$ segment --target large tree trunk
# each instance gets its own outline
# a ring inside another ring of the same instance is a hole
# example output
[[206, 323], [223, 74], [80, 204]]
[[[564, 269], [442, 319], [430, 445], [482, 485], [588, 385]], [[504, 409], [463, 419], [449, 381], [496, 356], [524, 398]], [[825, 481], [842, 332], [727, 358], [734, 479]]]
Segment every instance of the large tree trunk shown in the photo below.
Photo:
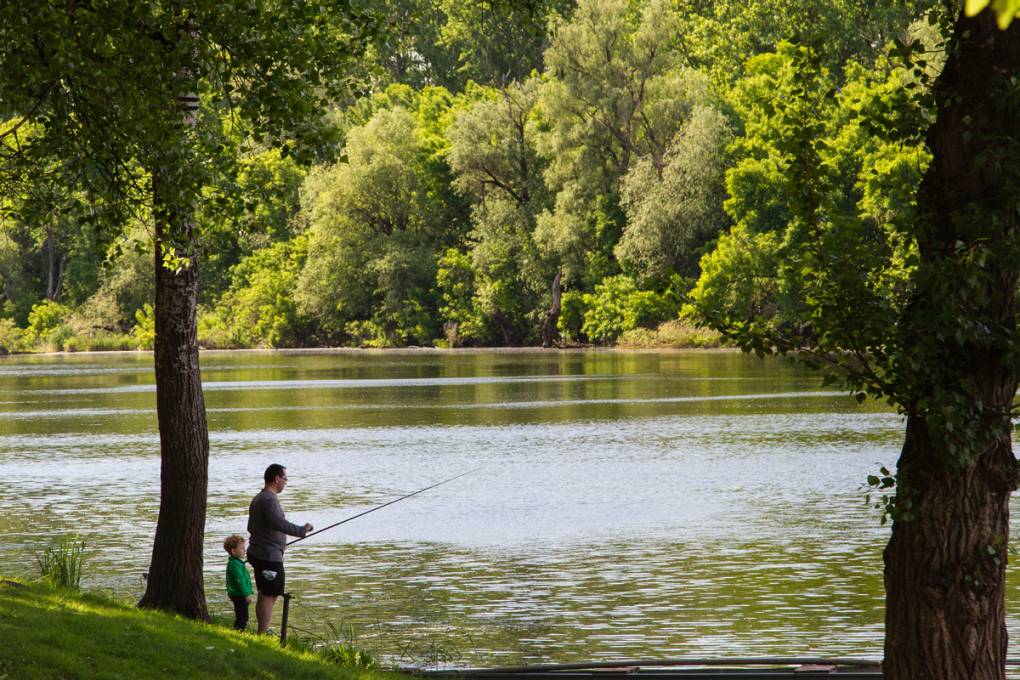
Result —
[[924, 419], [909, 417], [905, 444], [899, 463], [899, 473], [913, 491], [912, 501], [916, 516], [909, 521], [894, 520], [893, 535], [885, 551], [886, 623], [884, 675], [886, 680], [1003, 680], [1007, 650], [1004, 599], [1007, 538], [1009, 534], [1009, 502], [1016, 462], [1011, 450], [1008, 432], [971, 466], [957, 472], [947, 468], [938, 442], [931, 441]]
[[[155, 211], [155, 369], [161, 460], [161, 492], [160, 507], [146, 591], [138, 606], [169, 610], [190, 618], [209, 620], [204, 590], [203, 555], [208, 477], [209, 442], [200, 373], [196, 323], [197, 283], [192, 211], [188, 202], [173, 184], [175, 174], [153, 172], [153, 192]], [[163, 258], [169, 246], [178, 258], [187, 258], [179, 269], [168, 267]], [[196, 107], [197, 100], [182, 98]]]
[[[898, 465], [897, 513], [884, 557], [887, 598], [884, 676], [887, 680], [1003, 680], [1007, 648], [1004, 603], [1010, 496], [1017, 482], [1017, 464], [1011, 448], [1012, 425], [1009, 415], [1017, 386], [1012, 344], [1016, 331], [1014, 309], [1017, 280], [1016, 240], [1020, 230], [1016, 210], [1020, 131], [1020, 97], [1008, 78], [1020, 72], [1020, 24], [999, 32], [989, 11], [975, 18], [958, 19], [946, 66], [936, 85], [938, 116], [927, 137], [934, 158], [918, 194], [918, 248], [928, 273], [903, 320], [907, 341], [928, 342], [921, 334], [943, 331], [945, 354], [929, 358], [940, 378], [932, 382], [931, 394], [919, 394], [916, 412], [908, 417], [906, 438]], [[951, 430], [922, 416], [921, 399], [940, 400], [947, 392], [963, 396], [958, 410], [975, 406], [982, 418], [970, 456], [962, 454]], [[974, 272], [976, 283], [939, 277], [938, 271]], [[982, 340], [974, 326], [1002, 334], [1003, 341]], [[992, 251], [984, 264], [965, 259], [989, 245]], [[961, 315], [957, 335], [945, 316]]]

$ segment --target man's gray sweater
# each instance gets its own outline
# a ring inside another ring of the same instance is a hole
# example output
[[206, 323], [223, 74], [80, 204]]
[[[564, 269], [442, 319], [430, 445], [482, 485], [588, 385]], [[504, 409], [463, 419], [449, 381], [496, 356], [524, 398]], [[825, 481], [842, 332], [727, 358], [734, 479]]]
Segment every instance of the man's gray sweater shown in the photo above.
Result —
[[287, 536], [303, 537], [306, 533], [304, 527], [293, 524], [287, 521], [276, 494], [268, 489], [264, 489], [252, 499], [249, 508], [248, 530], [250, 534], [248, 555], [264, 561], [282, 562]]

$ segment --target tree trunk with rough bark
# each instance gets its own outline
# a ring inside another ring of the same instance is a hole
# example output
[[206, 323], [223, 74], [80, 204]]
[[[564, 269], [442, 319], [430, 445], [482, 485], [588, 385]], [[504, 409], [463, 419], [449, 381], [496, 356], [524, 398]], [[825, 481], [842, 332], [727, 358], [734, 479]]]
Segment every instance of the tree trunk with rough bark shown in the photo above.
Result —
[[[173, 611], [189, 618], [209, 620], [204, 590], [203, 556], [208, 476], [209, 443], [199, 364], [196, 317], [197, 281], [189, 218], [172, 209], [156, 220], [155, 370], [161, 462], [161, 485], [160, 508], [146, 591], [139, 605]], [[169, 241], [175, 245], [178, 256], [191, 256], [189, 265], [176, 272], [165, 265], [162, 257], [163, 245]], [[154, 179], [154, 196], [160, 197], [159, 179]]]
[[1003, 680], [1007, 648], [1004, 605], [1006, 548], [1009, 532], [1009, 497], [1014, 486], [1015, 464], [1008, 433], [972, 466], [957, 472], [948, 469], [940, 459], [939, 443], [931, 441], [924, 419], [910, 416], [899, 468], [916, 494], [917, 517], [909, 521], [894, 521], [893, 536], [885, 550], [886, 624], [884, 676], [886, 680]]
[[[196, 315], [197, 297], [197, 279], [192, 208], [176, 189], [172, 172], [166, 176], [154, 170], [152, 183], [155, 211], [155, 370], [161, 461], [161, 489], [160, 508], [146, 591], [138, 606], [168, 610], [192, 619], [209, 620], [204, 590], [203, 557], [208, 478], [209, 440], [199, 364]], [[197, 97], [180, 97], [192, 119], [197, 108]], [[178, 259], [179, 268], [169, 266], [163, 259], [169, 247]]]
[[561, 310], [562, 284], [562, 270], [556, 273], [552, 283], [552, 301], [551, 306], [547, 313], [545, 321], [543, 325], [543, 348], [552, 348], [557, 336], [557, 331], [558, 321]]
[[[1018, 384], [1009, 342], [951, 345], [947, 337], [950, 389], [961, 391], [990, 418], [972, 457], [961, 459], [944, 434], [939, 434], [922, 415], [908, 415], [906, 438], [898, 464], [897, 503], [909, 500], [909, 517], [894, 517], [892, 536], [884, 554], [887, 599], [884, 680], [1004, 680], [1007, 649], [1005, 618], [1005, 571], [1009, 530], [1009, 499], [1017, 481], [1017, 463], [1011, 448], [1012, 424], [1009, 415]], [[1016, 207], [1015, 170], [1008, 170], [993, 156], [1020, 138], [1020, 86], [1008, 82], [1020, 73], [1020, 21], [1007, 31], [998, 30], [991, 12], [957, 21], [947, 64], [937, 83], [938, 113], [927, 139], [934, 156], [918, 194], [918, 246], [922, 261], [937, 271], [939, 263], [959, 265], [971, 246], [1015, 250], [1020, 227]], [[961, 293], [967, 321], [1002, 330], [1006, 337], [1016, 336], [1014, 308], [1018, 266], [1014, 257], [991, 257], [986, 265], [973, 265], [985, 287], [977, 294]], [[904, 318], [908, 338], [925, 330], [917, 315], [938, 313], [945, 301], [937, 287], [919, 291]]]

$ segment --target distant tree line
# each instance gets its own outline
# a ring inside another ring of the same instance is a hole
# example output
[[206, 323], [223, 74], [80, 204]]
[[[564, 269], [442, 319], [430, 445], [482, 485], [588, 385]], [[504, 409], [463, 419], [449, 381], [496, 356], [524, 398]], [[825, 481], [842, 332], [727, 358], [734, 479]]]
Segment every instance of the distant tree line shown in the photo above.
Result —
[[[652, 339], [660, 324], [727, 323], [752, 316], [777, 328], [808, 324], [794, 270], [777, 266], [781, 256], [806, 238], [792, 206], [812, 191], [850, 255], [866, 258], [880, 272], [875, 294], [894, 295], [913, 262], [912, 245], [893, 227], [910, 218], [915, 190], [930, 158], [917, 133], [931, 120], [930, 106], [905, 86], [921, 78], [898, 47], [918, 44], [933, 55], [922, 68], [936, 73], [943, 58], [932, 18], [942, 5], [933, 1], [863, 3], [802, 1], [679, 3], [662, 0], [530, 0], [521, 2], [388, 0], [378, 12], [384, 22], [349, 79], [354, 84], [347, 96], [330, 98], [328, 127], [282, 131], [290, 140], [281, 148], [241, 131], [229, 109], [202, 118], [207, 141], [222, 151], [196, 209], [199, 340], [206, 347], [533, 345], [552, 342], [612, 343], [631, 336]], [[0, 236], [0, 346], [10, 350], [152, 347], [154, 333], [151, 208], [135, 208], [131, 215], [61, 179], [74, 169], [53, 158], [48, 181], [2, 197]], [[804, 174], [791, 162], [805, 129], [817, 143], [821, 180]]]

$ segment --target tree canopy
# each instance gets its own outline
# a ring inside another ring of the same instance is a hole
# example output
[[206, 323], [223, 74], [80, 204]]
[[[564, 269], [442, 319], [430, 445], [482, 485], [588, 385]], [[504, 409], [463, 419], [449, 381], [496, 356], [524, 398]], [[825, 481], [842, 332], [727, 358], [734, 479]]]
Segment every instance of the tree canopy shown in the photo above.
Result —
[[[908, 158], [932, 109], [919, 102], [911, 115], [899, 114], [897, 84], [917, 79], [898, 56], [900, 47], [926, 44], [929, 71], [937, 72], [940, 46], [927, 44], [931, 2], [857, 4], [810, 0], [757, 3], [691, 3], [678, 7], [664, 0], [513, 0], [485, 3], [396, 0], [378, 5], [344, 3], [192, 4], [152, 8], [11, 3], [1, 11], [10, 46], [2, 58], [11, 77], [0, 87], [5, 186], [0, 264], [4, 324], [0, 344], [7, 349], [136, 347], [148, 337], [138, 325], [155, 292], [144, 276], [130, 275], [153, 230], [153, 169], [162, 171], [163, 203], [181, 203], [194, 214], [199, 342], [208, 347], [441, 344], [528, 344], [542, 341], [549, 323], [565, 342], [595, 340], [581, 329], [602, 281], [623, 275], [638, 290], [672, 300], [667, 319], [676, 321], [687, 292], [694, 311], [719, 279], [697, 282], [714, 252], [726, 252], [731, 226], [760, 241], [790, 222], [788, 199], [796, 193], [797, 178], [785, 170], [792, 107], [775, 110], [774, 93], [830, 113], [823, 126], [833, 145], [821, 154], [832, 169], [827, 211], [854, 220], [863, 210], [875, 213], [875, 230], [902, 216], [926, 157]], [[48, 300], [65, 306], [40, 332], [28, 332], [30, 313]], [[254, 271], [293, 278], [295, 284], [266, 299]], [[657, 323], [654, 315], [627, 314], [645, 321], [597, 338], [600, 343]], [[574, 321], [551, 318], [557, 281]], [[193, 125], [177, 116], [180, 97], [198, 97]], [[162, 240], [159, 254], [176, 267], [184, 245]], [[230, 310], [243, 299], [253, 305], [244, 323]], [[32, 51], [35, 39], [50, 47], [41, 56]], [[910, 147], [898, 148], [898, 139], [914, 134]]]

